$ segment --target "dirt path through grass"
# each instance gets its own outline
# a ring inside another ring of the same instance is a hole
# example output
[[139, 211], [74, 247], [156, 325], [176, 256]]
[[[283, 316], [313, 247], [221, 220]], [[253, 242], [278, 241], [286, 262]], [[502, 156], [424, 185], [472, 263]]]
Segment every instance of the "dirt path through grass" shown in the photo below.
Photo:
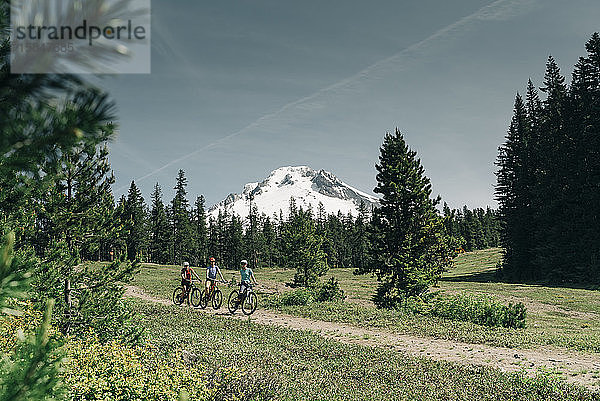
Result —
[[[249, 318], [255, 323], [282, 327], [298, 330], [308, 330], [329, 338], [345, 343], [388, 348], [403, 352], [413, 356], [473, 365], [485, 365], [509, 372], [523, 370], [532, 375], [539, 370], [548, 370], [557, 372], [569, 382], [585, 386], [595, 391], [600, 391], [600, 356], [580, 353], [574, 351], [547, 347], [534, 350], [514, 349], [477, 344], [471, 344], [447, 340], [404, 335], [378, 329], [367, 329], [339, 323], [320, 321], [288, 315], [283, 313], [259, 309]], [[128, 286], [124, 295], [167, 305], [172, 305], [171, 301], [146, 294], [140, 287]], [[231, 316], [223, 306], [218, 312], [209, 308], [197, 311], [238, 319], [249, 319], [240, 312]]]

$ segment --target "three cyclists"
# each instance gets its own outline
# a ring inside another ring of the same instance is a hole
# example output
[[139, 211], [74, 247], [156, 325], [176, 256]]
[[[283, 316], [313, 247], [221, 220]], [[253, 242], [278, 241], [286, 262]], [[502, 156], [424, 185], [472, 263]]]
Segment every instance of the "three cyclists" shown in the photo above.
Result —
[[[212, 297], [216, 287], [217, 277], [219, 277], [222, 282], [226, 282], [220, 269], [216, 264], [215, 258], [209, 257], [209, 265], [206, 269], [206, 275], [205, 288], [202, 295], [200, 295], [200, 306], [205, 307]], [[238, 305], [243, 302], [248, 292], [251, 292], [251, 284], [258, 284], [254, 274], [252, 270], [249, 266], [247, 260], [240, 261], [240, 284], [236, 299], [235, 304]], [[188, 262], [184, 262], [181, 271], [181, 285], [183, 289], [182, 299], [186, 299], [189, 295], [192, 285], [192, 277], [200, 278], [194, 270], [190, 266]], [[256, 295], [252, 294], [253, 298], [248, 299], [256, 305], [255, 299]], [[220, 298], [217, 306], [215, 306], [215, 300], [213, 300], [213, 307], [217, 308], [220, 307]], [[196, 288], [194, 291], [199, 292]]]

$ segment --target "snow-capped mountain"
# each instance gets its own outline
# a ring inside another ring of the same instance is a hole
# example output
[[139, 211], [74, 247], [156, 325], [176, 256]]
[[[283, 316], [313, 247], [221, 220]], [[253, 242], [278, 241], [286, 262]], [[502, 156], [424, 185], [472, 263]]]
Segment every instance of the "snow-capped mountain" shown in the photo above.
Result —
[[294, 198], [298, 208], [306, 209], [311, 206], [315, 215], [320, 201], [322, 203], [327, 214], [340, 211], [344, 214], [351, 212], [353, 216], [357, 216], [359, 204], [363, 201], [368, 210], [379, 204], [377, 198], [356, 189], [340, 180], [330, 172], [323, 170], [317, 171], [307, 166], [277, 168], [263, 181], [259, 183], [247, 183], [240, 194], [231, 194], [223, 200], [210, 208], [208, 214], [216, 218], [220, 210], [226, 209], [228, 213], [234, 213], [241, 216], [247, 216], [249, 212], [250, 202], [257, 207], [259, 213], [265, 213], [268, 217], [278, 213], [281, 209], [286, 216], [289, 208], [290, 197]]

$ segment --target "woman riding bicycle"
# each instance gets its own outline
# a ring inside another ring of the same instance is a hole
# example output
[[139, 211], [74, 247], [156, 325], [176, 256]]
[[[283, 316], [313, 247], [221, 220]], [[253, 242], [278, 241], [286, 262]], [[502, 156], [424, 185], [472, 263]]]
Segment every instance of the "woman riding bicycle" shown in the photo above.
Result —
[[210, 265], [206, 268], [206, 273], [205, 292], [208, 297], [211, 290], [214, 286], [217, 279], [217, 273], [223, 282], [225, 281], [219, 267], [215, 264], [217, 263], [214, 257], [209, 258]]
[[192, 268], [190, 267], [189, 262], [185, 261], [183, 264], [180, 275], [182, 280], [181, 285], [184, 289], [186, 298], [191, 288], [192, 278], [193, 274], [196, 278], [201, 279], [200, 278]]
[[249, 286], [251, 280], [254, 284], [258, 284], [253, 273], [252, 269], [248, 266], [248, 262], [246, 260], [242, 260], [241, 263], [240, 273], [241, 275], [241, 280], [239, 294], [238, 298], [241, 300], [244, 293]]

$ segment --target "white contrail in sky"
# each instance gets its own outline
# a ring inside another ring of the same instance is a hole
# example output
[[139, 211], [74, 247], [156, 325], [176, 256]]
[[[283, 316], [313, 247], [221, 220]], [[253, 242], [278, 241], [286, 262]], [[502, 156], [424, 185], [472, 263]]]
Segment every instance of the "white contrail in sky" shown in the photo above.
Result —
[[[260, 126], [264, 123], [279, 116], [287, 111], [299, 106], [308, 106], [322, 95], [331, 93], [346, 88], [352, 84], [367, 79], [376, 71], [388, 65], [396, 66], [402, 58], [410, 57], [414, 58], [414, 52], [424, 48], [429, 44], [443, 38], [447, 38], [463, 30], [471, 24], [479, 21], [508, 19], [518, 15], [529, 9], [536, 0], [497, 0], [439, 30], [428, 37], [406, 48], [391, 56], [376, 62], [353, 75], [321, 89], [309, 95], [284, 105], [276, 111], [266, 114], [244, 127], [230, 134], [179, 157], [148, 173], [134, 180], [138, 182], [148, 178], [182, 161], [216, 146], [247, 131]], [[117, 192], [127, 189], [128, 185], [118, 188]]]

